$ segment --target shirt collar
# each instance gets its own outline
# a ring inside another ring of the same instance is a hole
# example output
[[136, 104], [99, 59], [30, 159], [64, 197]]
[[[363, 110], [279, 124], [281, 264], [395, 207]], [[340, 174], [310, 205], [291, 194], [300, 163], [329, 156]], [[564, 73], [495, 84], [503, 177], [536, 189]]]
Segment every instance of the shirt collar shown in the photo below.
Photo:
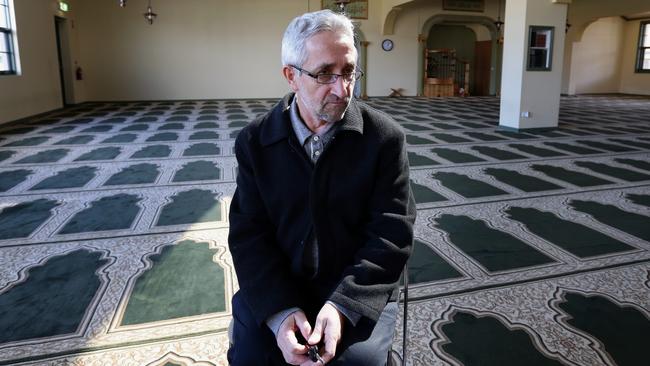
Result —
[[[290, 110], [291, 103], [294, 98], [294, 93], [288, 93], [270, 113], [262, 118], [268, 123], [262, 123], [260, 134], [260, 143], [264, 146], [268, 146], [281, 140], [287, 138], [292, 129], [291, 124]], [[344, 131], [354, 131], [363, 134], [363, 119], [362, 114], [356, 100], [352, 99], [343, 119], [340, 123], [339, 130]]]
[[297, 96], [294, 95], [291, 103], [289, 108], [291, 124], [294, 132], [300, 144], [300, 145], [304, 145], [307, 139], [313, 135], [313, 133], [304, 123], [299, 115], [297, 103]]
[[297, 101], [298, 96], [295, 94], [289, 108], [290, 114], [290, 118], [292, 126], [297, 138], [301, 145], [304, 145], [307, 139], [314, 135], [323, 136], [331, 135], [331, 134], [336, 128], [334, 127], [340, 124], [339, 122], [333, 122], [329, 123], [317, 133], [315, 133], [308, 128], [300, 116]]

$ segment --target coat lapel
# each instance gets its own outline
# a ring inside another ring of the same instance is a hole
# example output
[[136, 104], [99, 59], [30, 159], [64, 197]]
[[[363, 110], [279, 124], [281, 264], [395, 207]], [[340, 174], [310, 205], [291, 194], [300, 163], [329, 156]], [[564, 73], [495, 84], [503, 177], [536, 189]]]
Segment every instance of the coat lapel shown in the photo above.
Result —
[[277, 104], [269, 114], [265, 116], [263, 121], [262, 121], [260, 133], [260, 144], [264, 147], [268, 146], [288, 137], [289, 132], [291, 128], [290, 123], [289, 109], [290, 103], [293, 97], [293, 93], [289, 93]]

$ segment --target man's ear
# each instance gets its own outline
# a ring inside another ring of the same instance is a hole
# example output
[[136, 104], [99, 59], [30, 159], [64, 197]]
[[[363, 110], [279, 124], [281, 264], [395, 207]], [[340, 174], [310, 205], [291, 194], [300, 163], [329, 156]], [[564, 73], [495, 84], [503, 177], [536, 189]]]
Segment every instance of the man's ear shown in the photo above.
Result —
[[291, 89], [295, 92], [299, 89], [298, 88], [296, 82], [296, 78], [299, 76], [296, 71], [293, 67], [288, 66], [284, 65], [282, 71], [283, 75], [287, 81]]

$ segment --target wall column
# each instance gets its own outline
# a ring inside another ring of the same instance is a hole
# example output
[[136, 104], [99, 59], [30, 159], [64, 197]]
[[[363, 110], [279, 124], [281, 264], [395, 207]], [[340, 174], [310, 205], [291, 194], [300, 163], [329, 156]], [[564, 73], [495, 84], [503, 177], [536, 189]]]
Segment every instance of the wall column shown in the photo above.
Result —
[[362, 41], [360, 42], [361, 48], [361, 57], [362, 63], [361, 67], [364, 72], [366, 73], [366, 77], [361, 78], [361, 99], [365, 100], [368, 99], [367, 90], [367, 49], [370, 42], [366, 41]]
[[[558, 126], [560, 98], [562, 85], [562, 76], [567, 5], [572, 0], [518, 0], [506, 2], [505, 27], [503, 57], [503, 67], [501, 83], [501, 102], [499, 127], [507, 129], [522, 130], [527, 129], [554, 128]], [[528, 56], [529, 26], [544, 26], [553, 27], [553, 42], [551, 52], [551, 71], [535, 71], [527, 70]]]

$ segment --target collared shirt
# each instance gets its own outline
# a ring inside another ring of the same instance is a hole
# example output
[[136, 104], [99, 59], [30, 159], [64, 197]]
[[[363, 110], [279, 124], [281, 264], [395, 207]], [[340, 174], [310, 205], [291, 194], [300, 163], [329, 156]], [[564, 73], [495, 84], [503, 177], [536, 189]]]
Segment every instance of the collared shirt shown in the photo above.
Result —
[[289, 109], [290, 111], [290, 118], [293, 130], [299, 142], [314, 165], [327, 145], [333, 138], [338, 128], [339, 124], [331, 122], [327, 124], [326, 128], [316, 133], [312, 132], [303, 121], [299, 114], [298, 107], [296, 100], [297, 96], [294, 96]]

